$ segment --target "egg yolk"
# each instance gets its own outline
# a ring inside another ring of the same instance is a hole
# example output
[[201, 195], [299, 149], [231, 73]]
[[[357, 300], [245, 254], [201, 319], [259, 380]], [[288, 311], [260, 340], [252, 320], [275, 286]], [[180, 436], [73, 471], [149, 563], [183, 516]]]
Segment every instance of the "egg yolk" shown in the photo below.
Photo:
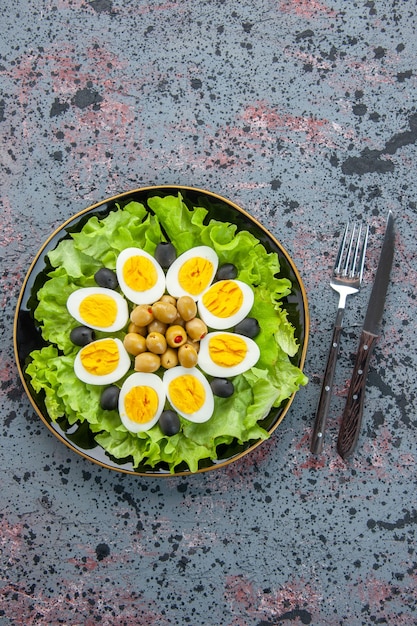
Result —
[[116, 368], [119, 362], [119, 351], [116, 342], [112, 339], [105, 339], [87, 345], [81, 350], [80, 355], [81, 363], [86, 371], [93, 375], [102, 376], [113, 372]]
[[208, 287], [212, 279], [213, 273], [213, 264], [208, 260], [201, 257], [193, 257], [183, 263], [178, 273], [178, 281], [181, 287], [188, 293], [195, 296], [198, 295]]
[[222, 367], [231, 367], [237, 365], [242, 362], [246, 355], [247, 351], [247, 345], [243, 339], [235, 335], [218, 334], [211, 338], [209, 342], [209, 354], [214, 363]]
[[145, 291], [153, 287], [157, 281], [157, 272], [151, 260], [141, 255], [134, 255], [127, 259], [123, 266], [123, 277], [125, 282], [128, 287], [138, 292]]
[[135, 386], [126, 395], [124, 401], [124, 408], [129, 419], [135, 423], [144, 424], [148, 423], [154, 416], [158, 408], [158, 396], [156, 392], [152, 387], [146, 386]]
[[224, 280], [216, 283], [204, 294], [202, 301], [207, 310], [214, 315], [221, 318], [227, 318], [237, 313], [240, 309], [243, 303], [243, 293], [240, 287], [232, 281]]
[[194, 376], [189, 374], [185, 374], [174, 379], [169, 384], [169, 392], [172, 403], [178, 410], [186, 414], [192, 414], [198, 411], [204, 405], [206, 394], [203, 384]]
[[104, 328], [109, 327], [115, 322], [117, 315], [117, 304], [112, 297], [104, 294], [94, 294], [84, 298], [81, 302], [79, 308], [80, 315], [87, 325], [100, 326]]

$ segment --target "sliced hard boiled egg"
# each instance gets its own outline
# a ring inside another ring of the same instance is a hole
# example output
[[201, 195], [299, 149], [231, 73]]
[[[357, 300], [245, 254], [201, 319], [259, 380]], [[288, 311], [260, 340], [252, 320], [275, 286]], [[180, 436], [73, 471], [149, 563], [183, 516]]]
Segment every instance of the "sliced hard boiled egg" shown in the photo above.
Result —
[[216, 252], [208, 246], [197, 246], [185, 252], [178, 257], [169, 268], [166, 275], [166, 287], [169, 294], [177, 298], [186, 295], [190, 296], [196, 301], [201, 295], [210, 285], [216, 273], [219, 261]]
[[72, 317], [82, 324], [91, 328], [110, 332], [114, 332], [120, 330], [127, 324], [129, 316], [127, 303], [123, 296], [111, 289], [96, 287], [88, 287], [76, 290], [67, 298], [67, 308]]
[[221, 377], [232, 377], [242, 373], [255, 365], [260, 357], [260, 351], [258, 346], [252, 339], [235, 333], [218, 331], [209, 333], [200, 341], [200, 348], [198, 356], [198, 364], [204, 372], [212, 376]]
[[122, 422], [126, 429], [134, 433], [146, 431], [153, 427], [157, 422], [163, 410], [166, 396], [164, 386], [160, 377], [155, 374], [138, 372], [131, 375], [126, 379], [122, 386], [119, 397], [119, 414]]
[[228, 280], [221, 280], [214, 283], [207, 289], [198, 302], [198, 310], [200, 316], [208, 327], [219, 330], [223, 330], [234, 326], [246, 317], [252, 308], [254, 300], [254, 294], [252, 288], [244, 282], [233, 279]]
[[116, 262], [116, 273], [121, 290], [130, 301], [136, 304], [146, 304], [158, 301], [165, 291], [165, 276], [162, 268], [156, 260], [150, 254], [143, 250], [138, 248], [130, 247], [122, 251], [119, 255]]
[[131, 365], [130, 357], [120, 340], [116, 338], [105, 338], [91, 342], [80, 350], [77, 355], [74, 362], [74, 371], [77, 377], [83, 382], [94, 385], [109, 385], [121, 379], [127, 372]]
[[214, 397], [210, 386], [204, 375], [197, 368], [186, 368], [182, 366], [177, 366], [164, 372], [163, 381], [169, 402], [178, 414], [190, 421], [197, 423], [203, 423], [210, 419], [213, 413], [214, 407]]

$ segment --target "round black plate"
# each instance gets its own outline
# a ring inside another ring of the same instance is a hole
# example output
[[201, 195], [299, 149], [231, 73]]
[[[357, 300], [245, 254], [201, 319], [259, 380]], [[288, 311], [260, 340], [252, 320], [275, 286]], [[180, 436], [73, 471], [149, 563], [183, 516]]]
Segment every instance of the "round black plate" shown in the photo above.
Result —
[[[50, 421], [41, 396], [35, 392], [25, 374], [25, 370], [30, 351], [46, 345], [32, 315], [38, 303], [37, 292], [48, 278], [47, 273], [51, 269], [46, 255], [56, 247], [61, 240], [80, 230], [93, 215], [103, 219], [118, 206], [123, 206], [132, 199], [145, 205], [149, 197], [181, 194], [185, 203], [191, 207], [202, 206], [208, 210], [207, 220], [214, 219], [235, 224], [237, 229], [251, 232], [264, 246], [268, 252], [274, 252], [278, 254], [282, 275], [290, 280], [293, 288], [291, 294], [283, 301], [289, 318], [295, 327], [299, 346], [297, 354], [291, 359], [294, 364], [302, 369], [307, 351], [309, 324], [307, 296], [297, 268], [286, 250], [262, 225], [236, 204], [212, 192], [184, 186], [154, 186], [132, 190], [104, 200], [79, 212], [59, 227], [46, 241], [34, 259], [23, 284], [17, 304], [14, 327], [14, 343], [17, 365], [24, 388], [37, 414], [52, 433], [72, 450], [93, 462], [113, 470], [144, 476], [172, 476], [167, 467], [134, 466], [129, 459], [121, 460], [112, 458], [95, 442], [86, 422], [70, 427], [65, 418], [56, 423]], [[219, 468], [232, 462], [251, 451], [263, 441], [249, 441], [242, 446], [237, 443], [217, 448], [219, 458], [215, 461], [208, 460], [201, 462], [197, 473]], [[277, 408], [272, 410], [261, 424], [269, 433], [273, 432], [284, 418], [294, 398], [294, 394]], [[191, 474], [187, 467], [178, 467], [175, 475]]]

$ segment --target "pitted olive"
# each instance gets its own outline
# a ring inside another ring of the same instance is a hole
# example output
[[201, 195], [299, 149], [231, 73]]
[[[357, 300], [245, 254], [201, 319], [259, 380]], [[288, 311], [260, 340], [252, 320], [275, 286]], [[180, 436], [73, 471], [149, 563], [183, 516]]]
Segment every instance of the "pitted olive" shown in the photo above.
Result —
[[204, 338], [208, 331], [206, 324], [199, 318], [194, 318], [186, 323], [185, 327], [187, 332], [189, 336], [192, 340], [200, 340]]
[[179, 313], [183, 320], [187, 322], [195, 317], [197, 313], [197, 307], [195, 301], [189, 296], [181, 296], [177, 301], [177, 308]]
[[143, 352], [135, 357], [135, 363], [134, 367], [135, 371], [140, 372], [156, 372], [159, 368], [161, 364], [161, 360], [160, 356], [154, 353], [150, 352]]
[[178, 365], [178, 353], [176, 349], [169, 347], [168, 347], [165, 352], [161, 355], [161, 364], [165, 369], [169, 369]]
[[160, 355], [164, 353], [167, 347], [167, 342], [165, 336], [160, 333], [156, 332], [151, 332], [146, 338], [146, 346], [149, 351], [156, 354]]
[[186, 344], [182, 345], [178, 350], [178, 360], [180, 365], [186, 368], [194, 367], [197, 363], [198, 355], [195, 349], [192, 345], [186, 343]]
[[158, 320], [168, 324], [172, 323], [175, 319], [177, 315], [177, 311], [176, 307], [172, 304], [168, 302], [159, 301], [154, 303], [152, 307], [153, 316]]
[[137, 305], [132, 311], [130, 317], [131, 321], [138, 326], [142, 327], [146, 326], [153, 321], [154, 317], [153, 311], [151, 306], [147, 305]]
[[135, 356], [141, 353], [146, 351], [147, 347], [145, 337], [137, 333], [127, 333], [124, 338], [123, 341], [124, 346], [129, 354]]

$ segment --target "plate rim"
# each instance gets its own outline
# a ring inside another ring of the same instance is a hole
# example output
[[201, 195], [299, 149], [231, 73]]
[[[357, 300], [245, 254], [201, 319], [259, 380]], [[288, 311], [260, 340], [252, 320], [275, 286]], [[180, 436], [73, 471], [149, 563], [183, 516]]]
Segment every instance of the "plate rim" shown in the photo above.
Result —
[[26, 273], [20, 289], [16, 305], [13, 326], [13, 341], [14, 355], [21, 383], [33, 409], [49, 431], [65, 445], [78, 455], [97, 465], [113, 471], [135, 476], [154, 478], [191, 476], [216, 470], [234, 463], [253, 451], [263, 443], [268, 440], [285, 418], [292, 404], [296, 394], [299, 390], [294, 391], [286, 401], [285, 406], [276, 421], [268, 430], [269, 436], [267, 440], [261, 439], [255, 441], [246, 449], [224, 460], [216, 460], [210, 459], [211, 466], [199, 468], [195, 471], [187, 470], [175, 472], [166, 471], [155, 471], [143, 472], [125, 468], [121, 465], [115, 467], [91, 456], [80, 448], [74, 445], [57, 430], [48, 421], [35, 401], [27, 383], [20, 361], [18, 350], [17, 330], [23, 297], [33, 270], [50, 241], [66, 228], [70, 224], [84, 215], [104, 205], [109, 205], [135, 194], [150, 192], [172, 190], [199, 193], [221, 201], [230, 206], [261, 230], [274, 244], [282, 253], [296, 277], [303, 305], [304, 317], [303, 332], [304, 336], [299, 359], [298, 367], [303, 370], [305, 364], [308, 346], [310, 327], [309, 307], [306, 289], [298, 268], [284, 245], [256, 218], [235, 202], [217, 193], [198, 187], [175, 184], [141, 186], [113, 195], [94, 203], [72, 215], [58, 226], [45, 240], [34, 257]]

